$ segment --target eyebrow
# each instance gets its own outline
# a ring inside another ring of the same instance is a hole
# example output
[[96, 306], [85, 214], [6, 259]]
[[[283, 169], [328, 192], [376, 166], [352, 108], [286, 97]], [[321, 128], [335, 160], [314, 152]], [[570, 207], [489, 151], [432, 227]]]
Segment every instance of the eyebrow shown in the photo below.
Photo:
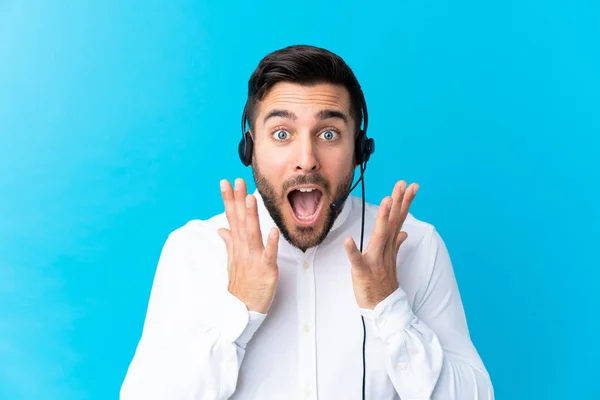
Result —
[[[315, 116], [321, 120], [332, 119], [339, 119], [348, 124], [348, 118], [344, 112], [329, 109], [325, 109], [320, 111]], [[278, 117], [295, 121], [298, 117], [292, 112], [286, 110], [280, 109], [274, 109], [269, 111], [264, 118], [263, 123], [266, 123], [267, 119]]]

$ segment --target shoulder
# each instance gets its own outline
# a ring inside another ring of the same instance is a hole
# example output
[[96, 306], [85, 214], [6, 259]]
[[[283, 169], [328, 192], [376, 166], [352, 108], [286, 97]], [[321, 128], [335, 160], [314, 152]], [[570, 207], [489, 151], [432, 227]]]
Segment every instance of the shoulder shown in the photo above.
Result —
[[177, 242], [196, 241], [204, 241], [214, 239], [214, 237], [219, 238], [218, 231], [221, 228], [227, 228], [229, 227], [224, 213], [221, 213], [207, 219], [194, 219], [190, 220], [181, 226], [176, 228], [168, 234], [168, 240]]
[[207, 219], [193, 219], [171, 231], [168, 235], [162, 251], [162, 257], [176, 258], [182, 262], [195, 264], [199, 263], [204, 264], [203, 260], [214, 260], [226, 255], [226, 248], [222, 238], [218, 234], [219, 228], [230, 228], [224, 213], [221, 213]]

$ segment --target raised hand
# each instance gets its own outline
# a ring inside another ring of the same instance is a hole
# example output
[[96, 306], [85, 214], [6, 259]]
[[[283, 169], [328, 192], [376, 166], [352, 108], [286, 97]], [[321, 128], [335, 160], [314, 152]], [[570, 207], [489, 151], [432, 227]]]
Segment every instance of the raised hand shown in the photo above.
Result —
[[345, 248], [352, 266], [351, 270], [355, 297], [360, 308], [373, 309], [379, 303], [395, 291], [399, 286], [396, 273], [396, 260], [399, 249], [408, 236], [406, 232], [401, 230], [408, 213], [409, 208], [418, 190], [418, 184], [412, 184], [406, 189], [406, 181], [398, 181], [395, 186], [391, 198], [387, 196], [381, 202], [373, 231], [366, 249], [361, 253], [351, 237], [346, 238], [344, 242]]
[[245, 303], [249, 310], [264, 313], [268, 311], [272, 303], [278, 280], [277, 256], [279, 233], [276, 228], [272, 228], [269, 234], [266, 246], [264, 246], [260, 229], [256, 199], [253, 195], [246, 195], [246, 185], [243, 179], [236, 179], [234, 191], [227, 179], [220, 182], [222, 196], [225, 208], [225, 213], [231, 229], [220, 228], [218, 233], [225, 243], [228, 255], [228, 270], [229, 278], [228, 291]]

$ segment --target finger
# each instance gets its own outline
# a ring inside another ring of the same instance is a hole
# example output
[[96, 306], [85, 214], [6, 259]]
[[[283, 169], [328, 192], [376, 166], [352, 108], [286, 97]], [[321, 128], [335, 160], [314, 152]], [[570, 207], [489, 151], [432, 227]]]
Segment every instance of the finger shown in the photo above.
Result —
[[250, 253], [256, 251], [261, 253], [264, 248], [258, 215], [257, 205], [256, 198], [252, 195], [246, 195], [246, 225], [247, 239]]
[[395, 245], [395, 251], [394, 255], [395, 257], [398, 253], [400, 247], [405, 241], [408, 237], [408, 236], [407, 232], [403, 231], [401, 231], [397, 236], [396, 242]]
[[224, 242], [227, 250], [228, 260], [228, 271], [230, 270], [230, 266], [233, 259], [233, 242], [231, 230], [223, 228], [219, 228], [217, 232]]
[[404, 222], [407, 217], [412, 202], [416, 196], [419, 186], [419, 185], [415, 183], [410, 185], [410, 186], [406, 191], [403, 198], [401, 211], [400, 214], [400, 223], [398, 229], [399, 232]]
[[345, 238], [344, 244], [348, 257], [353, 267], [356, 268], [363, 269], [364, 267], [363, 258], [362, 254], [357, 247], [355, 242], [352, 237]]
[[388, 230], [388, 222], [391, 204], [391, 199], [388, 195], [382, 201], [379, 208], [372, 233], [369, 239], [368, 248], [369, 253], [380, 254], [382, 253], [385, 247]]
[[234, 196], [235, 202], [236, 222], [237, 236], [241, 250], [247, 248], [246, 216], [246, 207], [245, 203], [246, 191], [246, 186], [244, 180], [238, 177], [235, 181]]
[[392, 209], [390, 210], [389, 227], [389, 231], [388, 240], [386, 244], [386, 249], [393, 249], [397, 235], [399, 230], [401, 214], [402, 204], [405, 191], [406, 183], [403, 179], [402, 181], [397, 182], [393, 189], [392, 196], [393, 201], [392, 205]]
[[279, 237], [279, 231], [273, 227], [270, 231], [269, 235], [267, 239], [267, 244], [263, 252], [262, 260], [265, 265], [276, 267], [277, 265], [277, 257]]
[[233, 191], [230, 184], [228, 180], [224, 179], [220, 181], [221, 193], [225, 209], [225, 214], [234, 237], [235, 237], [237, 230], [236, 231], [237, 223], [237, 218], [235, 208], [235, 203]]

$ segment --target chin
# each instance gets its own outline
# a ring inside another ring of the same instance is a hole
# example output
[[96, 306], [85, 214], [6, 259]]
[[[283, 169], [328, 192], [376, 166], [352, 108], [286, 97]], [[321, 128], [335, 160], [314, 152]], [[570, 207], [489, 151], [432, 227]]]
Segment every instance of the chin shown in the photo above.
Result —
[[320, 202], [314, 214], [308, 217], [300, 218], [294, 211], [289, 202], [287, 202], [286, 211], [286, 223], [289, 236], [288, 240], [295, 246], [303, 250], [320, 244], [323, 241], [328, 207], [323, 195]]
[[330, 209], [331, 193], [329, 185], [309, 184], [302, 184], [287, 188], [284, 193], [277, 193], [269, 182], [260, 176], [259, 172], [254, 170], [255, 178], [259, 192], [264, 200], [264, 204], [275, 223], [279, 227], [282, 237], [293, 246], [304, 251], [309, 248], [317, 246], [324, 241], [333, 225], [335, 218]]

